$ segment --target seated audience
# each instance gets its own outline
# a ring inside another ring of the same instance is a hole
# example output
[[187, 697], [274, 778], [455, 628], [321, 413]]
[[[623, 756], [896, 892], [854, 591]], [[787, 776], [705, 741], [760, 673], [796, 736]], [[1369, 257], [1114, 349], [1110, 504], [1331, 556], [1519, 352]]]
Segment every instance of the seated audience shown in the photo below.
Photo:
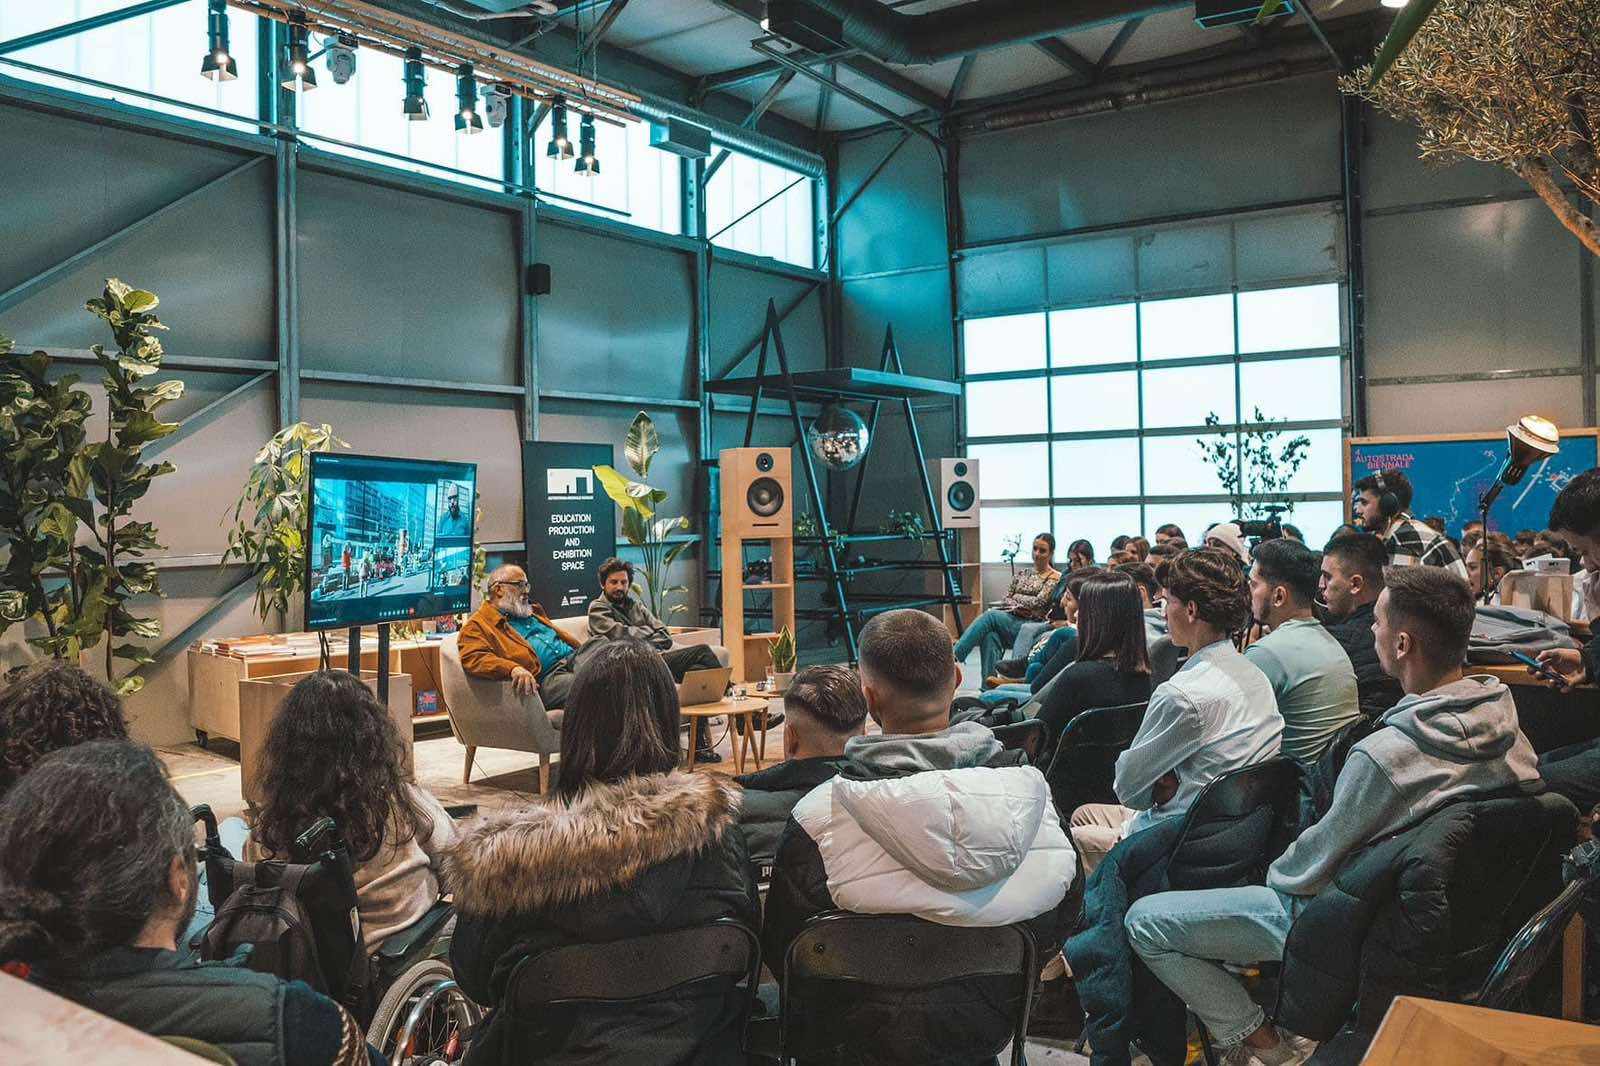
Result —
[[1075, 624], [1080, 608], [1078, 594], [1089, 577], [1106, 572], [1094, 567], [1072, 571], [1062, 579], [1061, 610], [1062, 619], [1052, 624], [1052, 629], [1036, 644], [1027, 661], [1021, 686], [1016, 694], [1029, 695], [1039, 692], [1053, 677], [1077, 658], [1078, 631]]
[[188, 927], [199, 892], [193, 819], [153, 750], [124, 741], [97, 740], [54, 752], [42, 760], [0, 800], [0, 966], [70, 1000], [153, 1036], [186, 1038], [212, 1044], [239, 1063], [290, 1066], [360, 1066], [385, 1060], [365, 1044], [360, 1028], [340, 1007], [302, 982], [289, 982], [230, 963], [201, 964], [178, 953], [178, 936]]
[[1244, 628], [1249, 619], [1249, 596], [1242, 570], [1226, 551], [1208, 548], [1186, 553], [1165, 566], [1166, 612], [1174, 642], [1191, 650], [1184, 667], [1153, 691], [1144, 719], [1129, 749], [1117, 759], [1114, 788], [1120, 804], [1088, 804], [1071, 814], [1072, 833], [1087, 870], [1091, 871], [1119, 840], [1165, 820], [1183, 815], [1204, 786], [1222, 774], [1278, 755], [1284, 725], [1271, 686], [1263, 672], [1237, 651], [1229, 635]]
[[458, 837], [452, 820], [434, 795], [407, 779], [403, 745], [388, 711], [365, 684], [346, 671], [331, 670], [314, 673], [295, 684], [269, 729], [264, 750], [260, 809], [243, 858], [292, 860], [294, 839], [322, 816], [333, 818], [356, 866], [355, 881], [364, 943], [369, 950], [420, 919], [441, 895], [437, 870], [444, 850]]
[[1520, 562], [1508, 547], [1491, 538], [1481, 541], [1468, 550], [1465, 559], [1469, 584], [1475, 594], [1481, 594], [1484, 587], [1484, 572], [1486, 565], [1488, 572], [1488, 587], [1491, 591], [1491, 603], [1498, 603], [1498, 593], [1499, 583], [1506, 573], [1520, 568]]
[[1169, 539], [1186, 540], [1185, 536], [1180, 527], [1175, 524], [1167, 523], [1158, 527], [1155, 532], [1155, 546], [1164, 545]]
[[1377, 718], [1396, 704], [1404, 694], [1398, 682], [1385, 672], [1378, 658], [1373, 630], [1375, 604], [1382, 590], [1387, 551], [1381, 539], [1369, 533], [1353, 532], [1334, 537], [1326, 546], [1320, 566], [1319, 591], [1327, 610], [1327, 631], [1341, 644], [1355, 672], [1360, 711], [1369, 718]]
[[862, 734], [868, 709], [857, 673], [841, 665], [810, 666], [796, 675], [782, 697], [788, 721], [783, 734], [783, 761], [735, 779], [745, 790], [739, 817], [751, 863], [768, 876], [780, 837], [794, 806], [803, 796], [839, 772], [848, 740]]
[[1305, 765], [1316, 762], [1344, 727], [1360, 718], [1357, 682], [1350, 659], [1338, 641], [1312, 615], [1321, 570], [1317, 555], [1298, 542], [1278, 539], [1264, 541], [1257, 547], [1249, 579], [1252, 617], [1269, 632], [1246, 648], [1245, 657], [1263, 671], [1272, 686], [1284, 724], [1281, 750]]
[[1142, 603], [1150, 670], [1151, 686], [1158, 685], [1170, 678], [1175, 671], [1182, 650], [1172, 641], [1164, 611], [1161, 605], [1163, 594], [1153, 566], [1147, 563], [1132, 563], [1114, 568], [1119, 572], [1128, 574], [1136, 583]]
[[1007, 595], [999, 606], [987, 610], [965, 629], [956, 644], [954, 654], [958, 662], [964, 662], [976, 647], [980, 653], [981, 677], [993, 675], [996, 664], [1015, 641], [1024, 622], [1045, 620], [1060, 574], [1053, 564], [1055, 540], [1051, 533], [1041, 533], [1034, 540], [1032, 546], [1033, 566], [1013, 576]]
[[[633, 565], [612, 556], [603, 562], [598, 571], [602, 592], [589, 605], [587, 611], [589, 638], [579, 652], [579, 658], [607, 641], [628, 638], [644, 641], [661, 656], [675, 681], [681, 682], [689, 670], [720, 668], [723, 664], [709, 645], [674, 646], [671, 633], [642, 600], [633, 594]], [[697, 762], [720, 762], [708, 728], [698, 733]], [[744, 718], [733, 719], [742, 732]], [[769, 727], [782, 721], [781, 716], [775, 716]]]
[[[677, 770], [680, 720], [676, 687], [661, 657], [641, 641], [624, 638], [598, 647], [576, 672], [561, 740], [559, 780], [553, 794], [525, 807], [478, 817], [447, 855], [445, 879], [460, 912], [449, 955], [461, 990], [486, 1007], [504, 1004], [508, 979], [518, 960], [556, 947], [618, 940], [706, 924], [728, 916], [756, 928], [758, 907], [743, 835], [736, 826], [742, 791], [726, 777]], [[718, 978], [622, 1005], [565, 1005], [535, 1016], [500, 1009], [492, 1013], [468, 1060], [476, 1064], [680, 1063], [740, 1064], [742, 996], [732, 981]]]
[[[1468, 572], [1455, 546], [1442, 534], [1409, 514], [1413, 490], [1408, 478], [1400, 470], [1390, 469], [1361, 479], [1354, 485], [1358, 496], [1355, 509], [1363, 528], [1384, 539], [1391, 566], [1424, 565], [1441, 567], [1465, 579]], [[1381, 504], [1384, 494], [1392, 495], [1397, 509], [1386, 515]]]
[[1122, 552], [1132, 539], [1132, 535], [1122, 534], [1113, 538], [1110, 545], [1110, 549], [1112, 553]]
[[1094, 550], [1091, 542], [1085, 539], [1079, 539], [1072, 542], [1068, 550], [1068, 557], [1069, 571], [1087, 568], [1095, 566]]
[[[509, 682], [518, 696], [539, 695], [546, 710], [552, 712], [564, 707], [573, 679], [574, 654], [579, 644], [556, 626], [539, 605], [531, 601], [526, 573], [518, 566], [508, 565], [497, 568], [490, 576], [486, 600], [461, 628], [458, 647], [463, 670], [475, 677]], [[559, 722], [560, 716], [552, 714], [552, 720]]]
[[1535, 530], [1524, 529], [1515, 534], [1513, 543], [1515, 553], [1520, 559], [1529, 555], [1538, 535]]
[[1204, 546], [1221, 549], [1229, 553], [1243, 568], [1248, 569], [1251, 562], [1250, 550], [1243, 536], [1240, 526], [1234, 522], [1223, 522], [1208, 528], [1204, 537]]
[[1224, 964], [1242, 965], [1281, 959], [1290, 924], [1312, 898], [1328, 887], [1347, 861], [1372, 841], [1406, 827], [1451, 800], [1508, 789], [1534, 793], [1541, 786], [1533, 752], [1520, 730], [1508, 687], [1490, 676], [1465, 676], [1462, 666], [1473, 619], [1473, 598], [1463, 579], [1435, 567], [1391, 567], [1376, 607], [1376, 643], [1383, 667], [1400, 680], [1407, 696], [1383, 717], [1385, 726], [1354, 745], [1335, 786], [1331, 810], [1297, 839], [1269, 869], [1265, 886], [1157, 893], [1143, 898], [1130, 907], [1125, 923], [1130, 943], [1151, 971], [1188, 1004], [1235, 1063], [1300, 1063], [1315, 1047], [1309, 1041], [1279, 1032]]
[[1134, 557], [1134, 561], [1144, 563], [1148, 558], [1151, 547], [1150, 542], [1142, 536], [1134, 536], [1125, 547]]
[[[1045, 632], [1040, 635], [1025, 658], [1001, 661], [994, 676], [984, 680], [990, 687], [977, 695], [986, 704], [999, 704], [1009, 699], [1025, 702], [1050, 678], [1046, 674], [1041, 681], [1041, 674], [1064, 648], [1069, 655], [1075, 654], [1077, 631], [1068, 619], [1076, 616], [1077, 604], [1066, 584], [1073, 577], [1069, 574], [1061, 583], [1062, 599], [1051, 607]], [[1083, 573], [1099, 572], [1092, 569]]]
[[1141, 601], [1141, 609], [1146, 611], [1156, 609], [1161, 596], [1160, 587], [1155, 577], [1155, 570], [1151, 564], [1143, 562], [1130, 562], [1117, 565], [1112, 570], [1126, 575], [1135, 583], [1135, 587]]
[[1481, 539], [1483, 535], [1483, 522], [1478, 519], [1470, 519], [1463, 524], [1460, 538], [1460, 542], [1464, 547], [1470, 539]]
[[1448, 538], [1448, 534], [1445, 519], [1441, 516], [1427, 516], [1421, 520], [1423, 524], [1438, 533]]
[[[1586, 569], [1592, 560], [1600, 560], [1600, 467], [1576, 476], [1559, 493], [1551, 509], [1548, 522], [1550, 528], [1565, 537], [1582, 555]], [[1570, 800], [1584, 813], [1600, 802], [1600, 740], [1589, 740], [1547, 751], [1539, 759], [1541, 775], [1551, 789]], [[1557, 672], [1563, 679], [1563, 688], [1579, 685], [1600, 678], [1600, 633], [1581, 649], [1553, 649], [1540, 652], [1537, 657], [1542, 664]]]
[[[1028, 921], [1039, 945], [1059, 944], [1069, 918], [1064, 905], [1076, 860], [1053, 808], [1048, 787], [1038, 769], [1016, 763], [988, 729], [972, 721], [950, 726], [949, 711], [959, 674], [944, 627], [926, 612], [898, 609], [873, 618], [862, 630], [859, 651], [860, 674], [869, 713], [884, 733], [851, 738], [845, 746], [845, 769], [800, 800], [779, 844], [762, 932], [764, 957], [779, 964], [809, 918], [834, 908], [870, 914], [910, 914], [943, 924], [988, 927]], [[841, 1037], [883, 1050], [851, 1061], [914, 1064], [973, 1064], [976, 1050], [1012, 1026], [1005, 979], [983, 978], [912, 997], [898, 990], [857, 990], [816, 1005]]]
[[1096, 571], [1083, 582], [1079, 594], [1079, 621], [1075, 661], [1064, 668], [1042, 702], [1037, 716], [1049, 729], [1045, 755], [1039, 765], [1047, 767], [1065, 726], [1084, 710], [1147, 701], [1151, 692], [1150, 669], [1146, 645], [1146, 632], [1137, 585], [1128, 574]]
[[22, 775], [48, 753], [92, 740], [128, 738], [123, 708], [116, 694], [75, 665], [64, 660], [45, 659], [26, 666], [0, 692], [0, 796], [4, 796]]

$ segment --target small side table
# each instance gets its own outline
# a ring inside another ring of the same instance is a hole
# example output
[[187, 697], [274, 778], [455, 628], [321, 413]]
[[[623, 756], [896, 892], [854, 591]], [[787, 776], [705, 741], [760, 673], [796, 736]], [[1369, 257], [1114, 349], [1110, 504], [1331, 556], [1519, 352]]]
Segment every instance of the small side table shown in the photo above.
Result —
[[726, 698], [718, 702], [681, 707], [681, 714], [689, 721], [689, 738], [684, 767], [692, 772], [695, 768], [694, 755], [697, 747], [698, 731], [702, 720], [725, 715], [731, 718], [744, 718], [745, 730], [732, 747], [736, 771], [743, 774], [745, 754], [754, 747], [753, 733], [757, 725], [756, 719], [759, 714], [761, 735], [760, 748], [755, 750], [756, 768], [760, 768], [761, 759], [764, 754], [768, 704], [766, 698], [745, 698], [738, 699]]

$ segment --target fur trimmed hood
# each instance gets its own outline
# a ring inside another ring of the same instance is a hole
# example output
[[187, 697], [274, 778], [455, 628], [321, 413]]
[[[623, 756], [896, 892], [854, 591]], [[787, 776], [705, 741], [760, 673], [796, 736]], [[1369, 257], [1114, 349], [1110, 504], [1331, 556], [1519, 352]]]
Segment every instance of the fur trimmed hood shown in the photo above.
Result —
[[459, 841], [445, 853], [443, 878], [461, 911], [493, 917], [548, 909], [632, 885], [650, 867], [698, 852], [718, 840], [736, 821], [743, 791], [732, 780], [719, 774], [672, 772], [667, 774], [630, 777], [614, 784], [594, 783], [568, 805], [555, 799], [524, 808], [485, 815], [464, 826]]

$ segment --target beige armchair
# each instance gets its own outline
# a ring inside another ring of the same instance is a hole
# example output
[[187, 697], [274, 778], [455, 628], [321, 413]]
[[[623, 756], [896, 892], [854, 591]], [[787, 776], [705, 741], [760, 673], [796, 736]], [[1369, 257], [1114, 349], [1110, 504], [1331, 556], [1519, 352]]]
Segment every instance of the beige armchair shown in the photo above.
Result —
[[454, 734], [466, 748], [463, 783], [469, 783], [475, 752], [479, 746], [533, 752], [538, 756], [540, 794], [549, 792], [550, 757], [560, 751], [559, 720], [553, 722], [537, 693], [526, 697], [517, 696], [508, 682], [475, 678], [467, 674], [461, 664], [458, 646], [459, 633], [451, 633], [441, 642], [440, 679]]

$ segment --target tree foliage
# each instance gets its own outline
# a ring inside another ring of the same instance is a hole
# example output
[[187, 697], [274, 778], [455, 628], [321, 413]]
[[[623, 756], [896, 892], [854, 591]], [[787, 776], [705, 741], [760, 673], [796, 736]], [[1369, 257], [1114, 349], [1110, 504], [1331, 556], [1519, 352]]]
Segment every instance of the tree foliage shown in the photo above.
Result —
[[1285, 494], [1296, 473], [1308, 457], [1311, 441], [1304, 433], [1277, 444], [1284, 431], [1273, 427], [1276, 421], [1266, 418], [1260, 407], [1255, 407], [1253, 424], [1242, 427], [1237, 433], [1230, 427], [1225, 427], [1216, 412], [1207, 413], [1205, 424], [1217, 432], [1214, 438], [1201, 437], [1196, 440], [1204, 460], [1213, 467], [1238, 516], [1249, 519], [1265, 517], [1271, 511], [1293, 512], [1293, 501], [1277, 502], [1268, 498]]
[[1344, 92], [1360, 96], [1390, 115], [1419, 126], [1421, 156], [1447, 162], [1469, 159], [1501, 165], [1523, 177], [1563, 224], [1593, 253], [1600, 256], [1600, 232], [1557, 181], [1558, 176], [1576, 188], [1580, 198], [1600, 202], [1600, 0], [1440, 0], [1381, 79], [1374, 82], [1371, 67], [1348, 74], [1340, 83]]

